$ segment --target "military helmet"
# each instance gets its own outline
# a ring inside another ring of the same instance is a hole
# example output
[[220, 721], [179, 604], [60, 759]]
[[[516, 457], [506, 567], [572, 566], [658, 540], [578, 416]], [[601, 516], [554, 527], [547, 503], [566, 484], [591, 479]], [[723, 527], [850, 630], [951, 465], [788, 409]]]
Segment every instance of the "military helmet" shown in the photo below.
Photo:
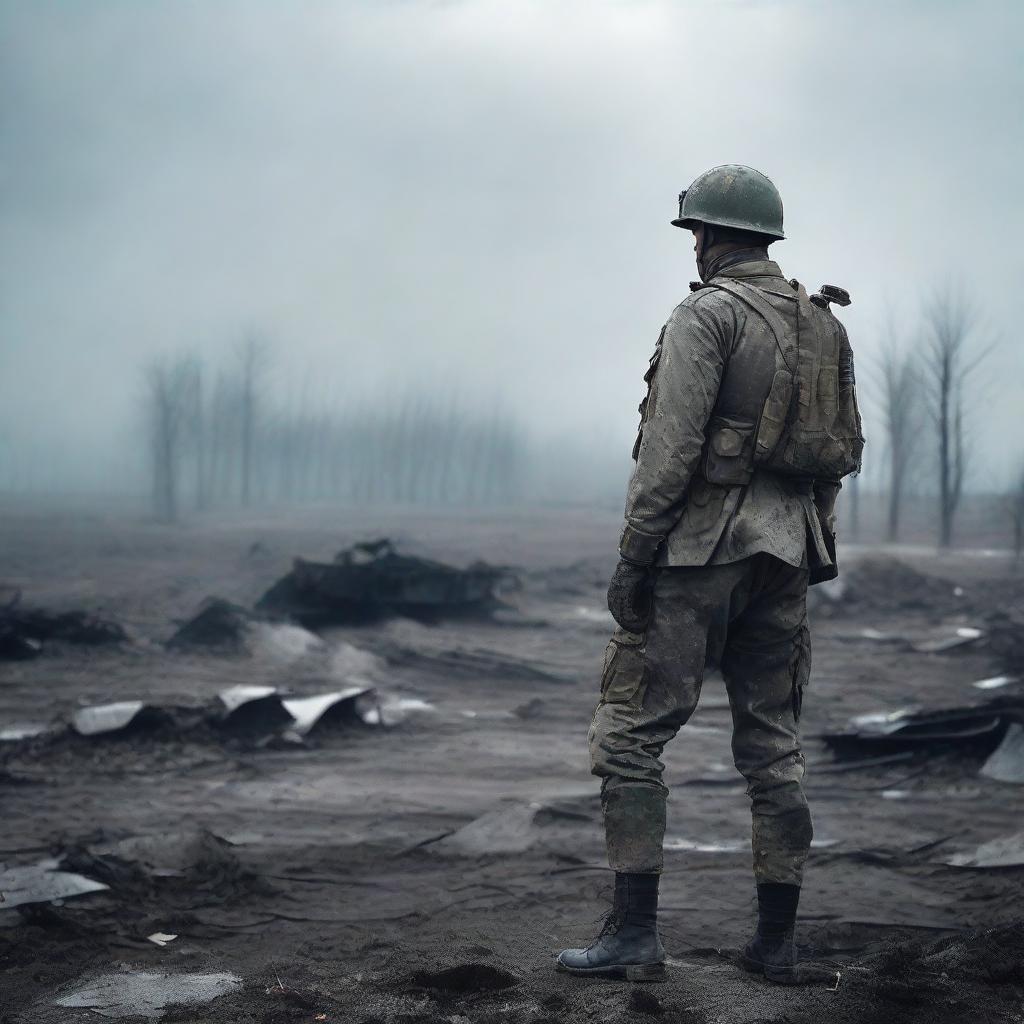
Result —
[[679, 215], [671, 223], [677, 227], [691, 228], [698, 222], [744, 230], [770, 236], [775, 239], [783, 239], [783, 206], [781, 196], [772, 181], [759, 171], [744, 165], [727, 164], [713, 168], [701, 175], [684, 191], [679, 194]]

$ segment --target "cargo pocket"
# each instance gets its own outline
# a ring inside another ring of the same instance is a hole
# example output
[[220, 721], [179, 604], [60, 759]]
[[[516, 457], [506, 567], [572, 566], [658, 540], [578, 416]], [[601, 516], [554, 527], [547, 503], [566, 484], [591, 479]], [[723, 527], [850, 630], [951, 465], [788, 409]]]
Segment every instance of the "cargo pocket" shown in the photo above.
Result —
[[750, 481], [753, 469], [754, 424], [748, 421], [716, 415], [709, 424], [704, 462], [704, 477], [711, 483], [728, 486], [747, 485]]
[[799, 723], [802, 713], [802, 707], [805, 689], [809, 681], [811, 664], [811, 654], [809, 629], [805, 623], [801, 628], [798, 634], [792, 665], [792, 676], [793, 680], [792, 695], [792, 704], [795, 723]]
[[645, 678], [645, 666], [644, 647], [646, 640], [645, 634], [630, 632], [620, 628], [614, 633], [606, 649], [601, 684], [601, 701], [605, 703], [629, 703], [638, 705], [642, 703]]

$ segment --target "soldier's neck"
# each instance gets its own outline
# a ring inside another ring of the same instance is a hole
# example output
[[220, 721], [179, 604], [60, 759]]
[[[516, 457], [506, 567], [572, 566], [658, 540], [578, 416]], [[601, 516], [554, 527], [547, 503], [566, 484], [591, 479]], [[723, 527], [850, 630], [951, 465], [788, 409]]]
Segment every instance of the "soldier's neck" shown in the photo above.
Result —
[[702, 280], [707, 281], [725, 269], [740, 263], [754, 261], [765, 261], [770, 259], [767, 248], [763, 246], [740, 246], [724, 244], [720, 246], [713, 246], [702, 262], [704, 266], [698, 268], [701, 272]]

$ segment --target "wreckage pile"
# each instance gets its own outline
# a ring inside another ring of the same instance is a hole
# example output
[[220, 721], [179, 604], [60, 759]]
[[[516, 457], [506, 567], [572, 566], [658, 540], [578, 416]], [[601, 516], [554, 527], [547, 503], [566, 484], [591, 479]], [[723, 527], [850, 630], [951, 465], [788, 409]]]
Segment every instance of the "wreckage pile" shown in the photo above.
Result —
[[981, 774], [1000, 781], [1024, 784], [1024, 694], [1018, 693], [975, 705], [923, 711], [901, 711], [889, 714], [869, 714], [855, 718], [847, 730], [825, 734], [822, 738], [838, 760], [904, 755], [908, 759], [917, 755], [929, 756], [952, 752], [982, 760]]
[[[405, 617], [432, 624], [449, 617], [488, 616], [503, 606], [497, 594], [501, 584], [512, 579], [509, 569], [476, 562], [464, 570], [428, 559], [399, 554], [389, 539], [356, 544], [339, 552], [331, 564], [296, 559], [292, 570], [261, 596], [253, 611], [215, 596], [207, 599], [193, 618], [182, 624], [166, 644], [172, 650], [206, 649], [240, 654], [261, 624], [286, 620], [307, 628], [372, 622], [391, 617]], [[92, 645], [120, 643], [129, 640], [125, 629], [117, 623], [82, 610], [57, 612], [23, 606], [18, 591], [0, 609], [0, 660], [20, 660], [38, 657], [47, 641]], [[297, 632], [291, 640], [303, 642]]]
[[26, 660], [38, 656], [46, 643], [52, 641], [91, 646], [123, 642], [127, 639], [127, 634], [119, 624], [82, 611], [57, 612], [21, 605], [21, 593], [17, 591], [0, 611], [0, 659], [13, 660]]
[[211, 704], [198, 707], [164, 707], [138, 700], [128, 700], [88, 706], [75, 710], [68, 721], [50, 725], [40, 724], [10, 727], [0, 731], [0, 743], [10, 752], [18, 742], [53, 743], [76, 738], [124, 739], [142, 735], [166, 734], [175, 739], [189, 737], [211, 740], [219, 737], [260, 741], [275, 736], [288, 743], [300, 743], [313, 732], [341, 724], [388, 725], [393, 721], [372, 687], [359, 685], [303, 697], [285, 695], [274, 687], [239, 684], [221, 691]]
[[867, 559], [853, 567], [828, 590], [823, 589], [824, 604], [819, 608], [834, 617], [853, 611], [889, 618], [907, 614], [917, 625], [911, 630], [863, 628], [849, 636], [849, 640], [870, 642], [927, 655], [941, 655], [976, 646], [986, 646], [1006, 673], [973, 683], [975, 690], [1000, 693], [993, 699], [959, 706], [928, 709], [913, 708], [859, 716], [845, 729], [821, 737], [839, 761], [922, 758], [953, 753], [977, 761], [984, 776], [1004, 782], [1024, 784], [1024, 694], [1018, 673], [1024, 670], [1024, 582], [1015, 576], [999, 581], [987, 581], [984, 590], [927, 575], [895, 560]]
[[309, 627], [370, 622], [391, 616], [402, 616], [429, 623], [442, 618], [486, 615], [501, 606], [496, 591], [499, 584], [509, 576], [508, 570], [478, 562], [463, 570], [426, 559], [398, 554], [389, 539], [357, 544], [339, 553], [332, 563], [315, 563], [296, 558], [292, 571], [265, 593], [256, 604], [256, 610], [266, 615], [284, 617]]

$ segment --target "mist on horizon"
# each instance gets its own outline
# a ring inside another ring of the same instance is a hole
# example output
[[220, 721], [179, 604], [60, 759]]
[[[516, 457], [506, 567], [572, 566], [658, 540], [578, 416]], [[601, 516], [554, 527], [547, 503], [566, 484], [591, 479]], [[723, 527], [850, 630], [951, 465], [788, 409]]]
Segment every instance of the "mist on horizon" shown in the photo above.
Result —
[[[155, 373], [200, 372], [202, 416], [220, 426], [225, 460], [238, 444], [240, 366], [253, 337], [261, 340], [256, 396], [256, 498], [477, 503], [623, 495], [644, 370], [661, 326], [695, 277], [691, 236], [669, 226], [677, 192], [710, 165], [747, 162], [772, 176], [785, 200], [787, 240], [771, 248], [787, 276], [848, 288], [854, 304], [841, 314], [853, 341], [867, 423], [866, 486], [883, 488], [887, 472], [880, 371], [886, 352], [924, 350], [935, 295], [957, 295], [975, 311], [967, 359], [999, 342], [978, 367], [965, 398], [971, 449], [966, 489], [991, 492], [1013, 486], [1024, 463], [1018, 390], [1024, 363], [1016, 338], [1016, 241], [1023, 215], [1014, 188], [1022, 164], [1020, 36], [1024, 11], [1014, 2], [865, 4], [790, 2], [430, 2], [76, 4], [0, 2], [0, 121], [2, 336], [0, 343], [0, 491], [148, 492], [154, 485], [150, 465]], [[232, 501], [240, 496], [240, 466], [206, 467]], [[930, 489], [926, 439], [914, 488]], [[333, 437], [344, 459], [320, 450]]]

